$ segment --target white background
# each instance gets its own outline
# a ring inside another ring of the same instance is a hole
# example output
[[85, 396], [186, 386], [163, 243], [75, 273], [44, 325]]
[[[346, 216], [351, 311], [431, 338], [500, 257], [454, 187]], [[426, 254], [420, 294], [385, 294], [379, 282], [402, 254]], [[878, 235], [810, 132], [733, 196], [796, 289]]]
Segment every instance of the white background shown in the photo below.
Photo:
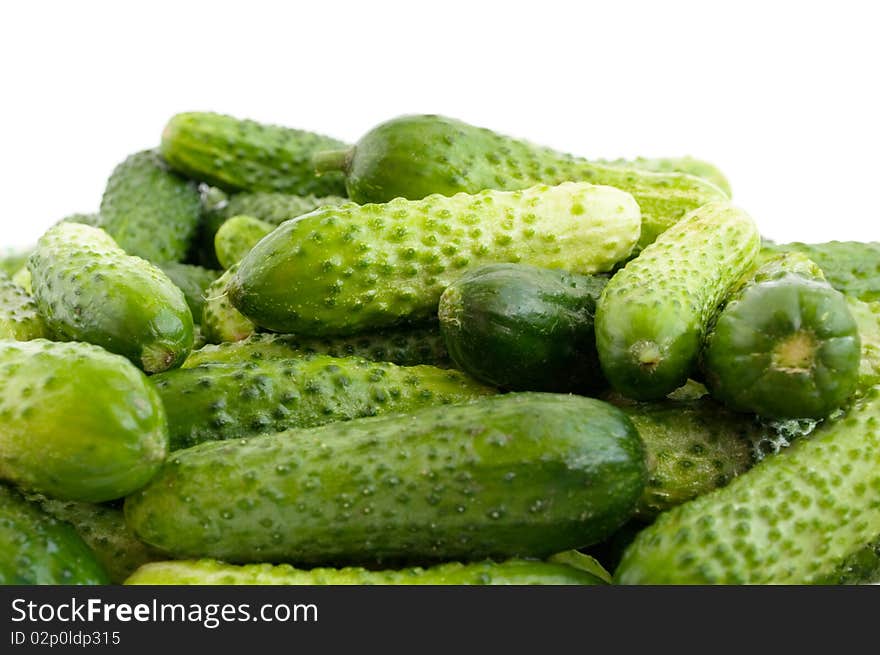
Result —
[[319, 131], [352, 141], [374, 124], [403, 112], [437, 112], [589, 157], [692, 155], [715, 161], [731, 178], [736, 202], [751, 212], [767, 237], [789, 240], [880, 239], [880, 128], [878, 20], [871, 2], [600, 2], [362, 2], [153, 2], [4, 2], [0, 11], [0, 158], [2, 246], [27, 246], [51, 223], [71, 212], [96, 210], [107, 174], [129, 153], [156, 144], [167, 117], [182, 110], [212, 110]]

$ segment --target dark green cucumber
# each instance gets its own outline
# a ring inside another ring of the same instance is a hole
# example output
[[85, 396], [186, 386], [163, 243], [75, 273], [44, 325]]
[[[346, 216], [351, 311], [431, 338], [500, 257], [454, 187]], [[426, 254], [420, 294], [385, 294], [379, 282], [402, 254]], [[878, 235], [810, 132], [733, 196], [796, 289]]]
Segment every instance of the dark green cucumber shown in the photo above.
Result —
[[218, 261], [223, 268], [227, 269], [238, 263], [259, 241], [273, 230], [274, 226], [257, 218], [245, 215], [238, 215], [227, 220], [218, 230], [215, 236], [215, 250]]
[[880, 388], [876, 387], [859, 400], [840, 418], [826, 420], [810, 436], [802, 437], [781, 453], [767, 458], [727, 486], [662, 514], [652, 526], [641, 532], [626, 553], [614, 576], [622, 584], [827, 584], [839, 581], [852, 565], [852, 558], [875, 543], [880, 533]]
[[531, 560], [509, 560], [502, 562], [446, 563], [427, 568], [418, 567], [399, 570], [369, 570], [361, 567], [297, 569], [287, 564], [276, 565], [268, 564], [233, 565], [214, 560], [184, 561], [155, 562], [145, 565], [125, 582], [129, 585], [536, 585], [600, 585], [605, 583], [595, 575], [564, 564]]
[[613, 387], [625, 395], [642, 400], [659, 399], [684, 384], [696, 367], [706, 329], [718, 306], [753, 265], [760, 247], [760, 238], [755, 224], [745, 212], [725, 202], [708, 204], [685, 217], [613, 276], [604, 291], [598, 306], [595, 325], [599, 357], [603, 371]]
[[94, 343], [112, 352], [126, 356], [148, 372], [157, 372], [180, 365], [189, 353], [193, 342], [193, 319], [183, 293], [162, 271], [145, 260], [127, 255], [103, 230], [76, 223], [63, 223], [53, 227], [43, 235], [29, 262], [35, 300], [48, 329], [59, 339]]
[[42, 498], [34, 499], [46, 513], [60, 521], [64, 521], [72, 525], [77, 533], [93, 552], [96, 558], [107, 572], [111, 583], [121, 584], [136, 570], [144, 564], [165, 559], [162, 555], [137, 539], [126, 526], [122, 510], [112, 506]]
[[803, 255], [794, 253], [774, 258], [760, 267], [752, 278], [730, 298], [715, 320], [707, 336], [701, 362], [706, 382], [713, 396], [735, 411], [751, 412], [773, 419], [800, 418], [823, 418], [842, 405], [857, 387], [861, 349], [858, 326], [850, 311], [845, 297], [826, 282], [817, 266]]
[[472, 269], [451, 284], [441, 296], [439, 310], [440, 325], [451, 357], [458, 367], [487, 384], [511, 390], [573, 392], [596, 391], [604, 384], [597, 356], [593, 323], [597, 301], [608, 279], [597, 276], [586, 276], [520, 264], [495, 264]]
[[639, 247], [644, 247], [688, 212], [706, 203], [726, 199], [726, 194], [712, 183], [694, 176], [678, 173], [660, 173], [596, 163], [505, 136], [452, 119], [434, 115], [401, 116], [373, 128], [351, 150], [322, 153], [316, 156], [316, 165], [323, 171], [344, 170], [349, 198], [359, 203], [387, 202], [397, 197], [420, 199], [432, 194], [453, 195], [460, 192], [476, 193], [485, 189], [518, 190], [541, 184], [555, 185], [567, 181], [587, 182], [619, 188], [632, 194], [640, 206], [643, 223]]
[[24, 341], [47, 336], [46, 329], [42, 319], [39, 315], [36, 303], [26, 291], [10, 280], [6, 273], [0, 272], [0, 339], [11, 339]]
[[235, 264], [210, 285], [205, 292], [205, 300], [201, 317], [201, 327], [203, 337], [207, 343], [215, 344], [240, 341], [255, 334], [257, 329], [255, 324], [233, 307], [228, 298], [227, 288], [230, 281], [238, 269], [238, 264]]
[[209, 363], [156, 375], [152, 379], [162, 398], [168, 415], [171, 450], [185, 448], [208, 440], [222, 440], [288, 429], [318, 426], [326, 423], [382, 414], [406, 412], [427, 406], [472, 400], [495, 392], [460, 372], [427, 366], [401, 367], [388, 363], [371, 362], [357, 358], [339, 358], [326, 355], [303, 355], [284, 359], [267, 359], [220, 363]]
[[201, 201], [197, 187], [171, 171], [155, 151], [145, 151], [134, 154], [118, 165], [109, 178], [101, 203], [99, 224], [128, 254], [141, 257], [157, 264], [183, 260], [196, 233], [201, 214]]
[[0, 586], [13, 585], [100, 585], [109, 583], [108, 576], [89, 548], [71, 526], [46, 514], [11, 489], [0, 483]]
[[227, 190], [268, 191], [298, 194], [345, 195], [344, 181], [340, 174], [315, 175], [311, 157], [316, 151], [344, 147], [342, 142], [323, 135], [206, 112], [191, 112], [174, 115], [163, 129], [160, 149], [163, 156], [174, 169], [186, 176]]
[[168, 277], [183, 293], [187, 304], [195, 321], [201, 321], [207, 291], [220, 275], [219, 271], [195, 265], [172, 262], [168, 262], [160, 267]]
[[352, 334], [434, 319], [441, 293], [468, 268], [491, 263], [516, 262], [586, 274], [607, 271], [630, 254], [640, 231], [639, 209], [632, 196], [617, 189], [582, 183], [565, 183], [555, 187], [539, 186], [516, 192], [491, 191], [448, 197], [437, 195], [414, 201], [399, 198], [386, 204], [329, 206], [283, 224], [259, 242], [242, 261], [228, 288], [232, 304], [255, 323], [272, 331], [317, 336]]
[[782, 253], [796, 252], [807, 256], [821, 268], [827, 281], [836, 289], [848, 295], [867, 302], [880, 301], [880, 242], [830, 241], [832, 242], [809, 244], [799, 242], [780, 244], [765, 242], [763, 246], [763, 254], [769, 256]]
[[723, 191], [729, 197], [733, 197], [729, 181], [720, 169], [712, 163], [688, 156], [678, 157], [653, 158], [637, 157], [633, 159], [595, 160], [601, 164], [665, 173], [686, 173], [707, 180]]
[[156, 471], [167, 452], [168, 439], [166, 417], [159, 396], [144, 374], [123, 358], [86, 343], [60, 343], [39, 339], [25, 342], [0, 341], [0, 479], [8, 480], [25, 489], [61, 499], [100, 502], [119, 498], [145, 484]]
[[126, 520], [141, 539], [178, 557], [209, 557], [231, 562], [290, 561], [308, 565], [343, 565], [406, 561], [422, 563], [447, 560], [545, 556], [602, 540], [629, 518], [645, 484], [644, 452], [637, 432], [623, 412], [602, 401], [571, 395], [525, 393], [498, 396], [477, 402], [425, 409], [405, 415], [363, 419], [249, 439], [204, 444], [176, 453], [149, 485], [126, 500]]
[[335, 357], [358, 357], [379, 362], [389, 362], [401, 366], [430, 365], [442, 368], [450, 368], [450, 362], [442, 335], [436, 325], [363, 334], [350, 338], [300, 338], [293, 335], [255, 334], [243, 340], [206, 346], [191, 353], [181, 368], [189, 368], [208, 363], [229, 363], [255, 361], [266, 359], [287, 359], [312, 354], [323, 354]]

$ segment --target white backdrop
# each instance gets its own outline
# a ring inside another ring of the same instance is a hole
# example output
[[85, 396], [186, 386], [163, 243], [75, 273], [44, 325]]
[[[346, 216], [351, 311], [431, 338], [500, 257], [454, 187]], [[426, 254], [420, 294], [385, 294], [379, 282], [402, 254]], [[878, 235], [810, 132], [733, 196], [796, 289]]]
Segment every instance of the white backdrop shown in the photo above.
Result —
[[96, 210], [107, 174], [129, 153], [156, 144], [167, 117], [182, 110], [212, 110], [319, 131], [352, 141], [374, 124], [403, 112], [439, 112], [588, 157], [691, 154], [717, 163], [732, 180], [736, 202], [753, 213], [766, 237], [789, 240], [880, 239], [880, 210], [877, 203], [880, 156], [877, 17], [871, 2], [608, 2], [382, 2], [153, 2], [52, 2], [4, 3], [0, 10], [2, 235], [0, 246], [28, 246], [49, 224], [71, 212]]

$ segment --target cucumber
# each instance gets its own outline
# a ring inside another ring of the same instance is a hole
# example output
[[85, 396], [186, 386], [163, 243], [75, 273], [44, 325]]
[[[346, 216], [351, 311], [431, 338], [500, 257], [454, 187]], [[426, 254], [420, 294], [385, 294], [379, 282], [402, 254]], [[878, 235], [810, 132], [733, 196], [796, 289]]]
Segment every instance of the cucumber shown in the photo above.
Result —
[[706, 382], [713, 396], [735, 411], [751, 412], [773, 419], [800, 418], [823, 418], [844, 404], [857, 387], [861, 356], [859, 330], [844, 296], [825, 281], [819, 268], [803, 255], [794, 253], [774, 258], [760, 267], [752, 278], [730, 298], [718, 315], [707, 337], [702, 359]]
[[417, 567], [399, 570], [370, 570], [358, 567], [334, 568], [297, 569], [287, 564], [276, 565], [268, 564], [233, 565], [213, 560], [159, 562], [145, 565], [125, 582], [129, 585], [535, 585], [600, 585], [605, 583], [594, 575], [563, 564], [522, 559], [500, 562], [446, 563], [427, 568]]
[[421, 327], [363, 334], [352, 338], [300, 338], [293, 335], [255, 334], [241, 341], [209, 345], [192, 352], [181, 368], [189, 368], [208, 363], [229, 363], [255, 361], [266, 359], [287, 359], [309, 354], [323, 354], [335, 357], [358, 357], [379, 362], [388, 362], [402, 366], [411, 366], [426, 364], [442, 368], [450, 368], [450, 363], [443, 338], [436, 326]]
[[867, 303], [848, 297], [847, 299], [850, 311], [858, 326], [861, 344], [861, 356], [858, 380], [858, 390], [868, 389], [880, 383], [880, 302]]
[[15, 273], [12, 277], [12, 282], [25, 291], [29, 295], [33, 296], [32, 277], [27, 267], [27, 261], [24, 266], [17, 271]]
[[238, 263], [259, 241], [273, 230], [274, 226], [262, 220], [247, 215], [238, 215], [227, 220], [218, 230], [215, 236], [215, 248], [217, 260], [225, 270]]
[[180, 365], [189, 353], [193, 342], [193, 319], [184, 295], [161, 270], [142, 259], [127, 255], [104, 230], [76, 223], [63, 223], [53, 227], [42, 236], [28, 263], [31, 274], [35, 301], [48, 329], [59, 339], [90, 342], [127, 357], [146, 371], [152, 373]]
[[708, 204], [688, 215], [614, 275], [606, 287], [598, 305], [595, 325], [599, 357], [603, 371], [613, 387], [625, 395], [642, 400], [659, 399], [683, 384], [695, 368], [707, 325], [720, 303], [751, 268], [758, 254], [760, 238], [755, 224], [745, 212], [725, 202]]
[[326, 207], [282, 225], [258, 243], [242, 261], [228, 288], [231, 303], [256, 324], [274, 331], [319, 336], [371, 331], [409, 322], [423, 321], [435, 315], [442, 291], [468, 268], [490, 263], [517, 262], [584, 273], [607, 271], [631, 253], [640, 230], [639, 209], [631, 195], [616, 189], [581, 183], [566, 183], [555, 187], [539, 186], [516, 192], [486, 191], [475, 195], [459, 194], [451, 198], [438, 195], [415, 201], [400, 198], [383, 205]]
[[313, 427], [331, 422], [382, 414], [406, 412], [427, 406], [472, 400], [495, 392], [458, 371], [439, 369], [429, 366], [402, 367], [355, 358], [340, 358], [323, 355], [302, 355], [298, 357], [203, 364], [195, 367], [166, 372], [152, 378], [167, 410], [171, 450], [189, 447], [204, 441], [230, 439], [293, 428]]
[[116, 167], [108, 180], [101, 202], [99, 227], [103, 228], [127, 254], [138, 256], [157, 264], [183, 260], [196, 233], [201, 214], [201, 200], [196, 186], [172, 172], [155, 151], [144, 151], [132, 155]]
[[88, 546], [107, 573], [110, 581], [115, 584], [121, 584], [136, 570], [144, 564], [165, 559], [161, 554], [138, 540], [125, 525], [123, 512], [119, 508], [103, 505], [70, 501], [60, 501], [42, 497], [35, 500], [46, 513], [60, 521], [66, 522], [72, 525], [77, 533]]
[[644, 452], [637, 431], [621, 411], [601, 401], [577, 396], [527, 393], [498, 396], [467, 404], [423, 409], [405, 416], [375, 417], [250, 439], [204, 444], [176, 453], [148, 486], [125, 500], [126, 521], [141, 539], [178, 557], [210, 557], [233, 563], [285, 561], [309, 565], [362, 565], [405, 560], [422, 564], [446, 560], [545, 556], [602, 540], [629, 518], [645, 484]]
[[254, 323], [244, 316], [232, 306], [228, 298], [227, 289], [232, 277], [238, 269], [238, 264], [235, 264], [208, 287], [205, 293], [205, 302], [203, 306], [201, 326], [204, 339], [208, 343], [237, 342], [255, 334], [257, 329]]
[[654, 158], [637, 157], [633, 159], [597, 160], [597, 163], [613, 166], [639, 169], [649, 171], [665, 173], [684, 173], [698, 177], [712, 183], [724, 192], [728, 198], [733, 197], [729, 181], [718, 167], [709, 162], [688, 156], [678, 157]]
[[287, 193], [261, 192], [240, 192], [232, 195], [212, 208], [210, 220], [218, 226], [230, 218], [240, 215], [249, 215], [276, 226], [288, 220], [305, 214], [327, 205], [340, 205], [349, 202], [348, 198], [341, 196], [296, 195]]
[[166, 275], [183, 293], [194, 320], [201, 320], [207, 290], [210, 286], [219, 276], [221, 272], [200, 266], [174, 262], [164, 263], [160, 268]]
[[593, 323], [597, 301], [607, 281], [604, 277], [582, 275], [519, 264], [495, 264], [472, 269], [451, 284], [441, 296], [439, 308], [440, 325], [450, 354], [457, 367], [485, 383], [511, 390], [573, 392], [595, 391], [604, 385], [598, 361]]
[[0, 339], [11, 339], [24, 341], [47, 336], [45, 325], [39, 315], [36, 304], [31, 296], [23, 289], [9, 279], [5, 273], [0, 272]]
[[763, 243], [763, 253], [766, 257], [781, 253], [797, 252], [807, 256], [821, 268], [827, 281], [837, 290], [866, 302], [880, 301], [880, 242], [831, 241], [824, 243], [809, 244], [797, 242], [783, 244]]
[[0, 484], [0, 586], [13, 585], [100, 585], [109, 583], [108, 576], [89, 548], [77, 534], [72, 527], [45, 514], [37, 507], [6, 486]]
[[4, 273], [9, 276], [13, 276], [26, 265], [28, 259], [33, 249], [22, 250], [24, 251], [15, 251], [11, 250], [3, 252], [2, 256], [0, 256], [0, 272]]
[[163, 156], [173, 168], [184, 175], [229, 191], [239, 190], [284, 192], [294, 194], [345, 195], [344, 181], [340, 174], [316, 175], [312, 165], [312, 154], [319, 150], [343, 147], [342, 142], [323, 135], [206, 112], [191, 112], [174, 115], [163, 129], [160, 149]]
[[101, 227], [101, 216], [97, 213], [74, 213], [62, 218], [58, 223], [65, 223], [70, 222], [83, 224], [92, 226], [93, 227]]
[[687, 213], [709, 202], [728, 199], [726, 194], [711, 182], [682, 173], [660, 173], [596, 163], [508, 137], [449, 118], [433, 115], [401, 116], [377, 126], [360, 139], [352, 149], [316, 154], [316, 165], [320, 171], [345, 171], [348, 196], [357, 203], [387, 202], [398, 196], [415, 200], [432, 194], [453, 195], [460, 192], [476, 193], [485, 189], [520, 190], [542, 183], [553, 185], [566, 181], [587, 182], [615, 187], [632, 194], [640, 206], [643, 224], [638, 247], [643, 248]]
[[26, 342], [0, 341], [0, 479], [8, 480], [25, 489], [61, 499], [100, 502], [121, 497], [145, 484], [157, 470], [166, 453], [168, 440], [166, 418], [159, 396], [145, 376], [126, 359], [85, 343], [60, 343], [39, 339]]
[[783, 452], [767, 458], [726, 487], [668, 511], [635, 539], [614, 576], [622, 584], [832, 584], [846, 577], [854, 556], [873, 544], [880, 534], [880, 503], [876, 502], [880, 481], [880, 387], [873, 388], [839, 419], [827, 420], [809, 436], [801, 438]]

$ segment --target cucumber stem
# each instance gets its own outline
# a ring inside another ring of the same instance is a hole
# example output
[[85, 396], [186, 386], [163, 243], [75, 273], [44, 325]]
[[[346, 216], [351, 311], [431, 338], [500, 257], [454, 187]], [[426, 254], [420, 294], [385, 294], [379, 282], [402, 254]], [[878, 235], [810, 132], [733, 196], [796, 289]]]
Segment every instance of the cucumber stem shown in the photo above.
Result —
[[354, 152], [354, 147], [346, 149], [317, 152], [313, 157], [313, 166], [318, 174], [334, 171], [340, 171], [347, 172], [349, 168]]

